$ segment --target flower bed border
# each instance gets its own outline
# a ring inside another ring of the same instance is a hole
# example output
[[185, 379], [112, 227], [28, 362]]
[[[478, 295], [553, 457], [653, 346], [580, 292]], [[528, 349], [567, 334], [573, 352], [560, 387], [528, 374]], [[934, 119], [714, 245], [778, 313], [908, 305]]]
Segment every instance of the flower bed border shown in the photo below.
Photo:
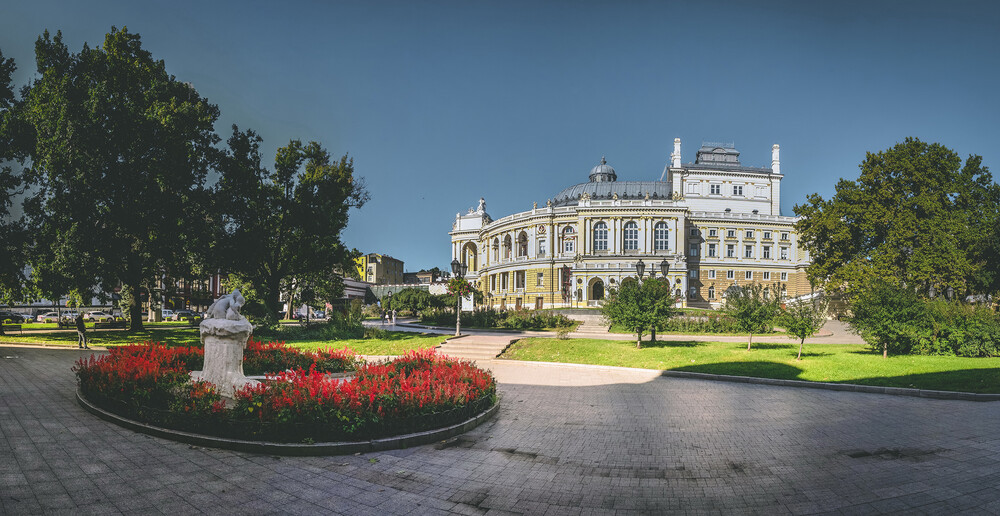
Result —
[[440, 428], [407, 434], [360, 441], [338, 442], [324, 442], [311, 444], [297, 443], [286, 443], [232, 439], [188, 432], [160, 427], [127, 418], [101, 408], [84, 397], [82, 392], [78, 389], [76, 395], [78, 403], [87, 411], [107, 421], [138, 432], [188, 444], [259, 454], [291, 456], [318, 456], [354, 454], [405, 448], [437, 442], [469, 431], [492, 418], [499, 409], [499, 399], [484, 411], [464, 421]]

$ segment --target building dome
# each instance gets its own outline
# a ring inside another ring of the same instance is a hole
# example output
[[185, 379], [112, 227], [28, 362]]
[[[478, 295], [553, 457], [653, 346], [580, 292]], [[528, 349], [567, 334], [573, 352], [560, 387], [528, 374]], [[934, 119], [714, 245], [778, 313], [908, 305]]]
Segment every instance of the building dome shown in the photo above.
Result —
[[608, 164], [603, 156], [600, 164], [596, 166], [590, 171], [589, 178], [590, 182], [611, 182], [616, 181], [617, 177], [615, 169]]

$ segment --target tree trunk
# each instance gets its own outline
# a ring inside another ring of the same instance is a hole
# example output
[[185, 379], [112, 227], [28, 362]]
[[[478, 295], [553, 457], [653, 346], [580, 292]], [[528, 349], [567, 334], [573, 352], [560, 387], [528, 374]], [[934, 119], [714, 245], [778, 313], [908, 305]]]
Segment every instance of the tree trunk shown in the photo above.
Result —
[[747, 351], [750, 351], [751, 349], [753, 333], [751, 332], [749, 335]]
[[651, 326], [651, 342], [654, 343], [656, 342], [656, 330], [654, 325], [652, 328]]
[[637, 345], [637, 349], [641, 349], [642, 348], [641, 343], [641, 334], [637, 335], [637, 342], [636, 340]]
[[797, 360], [801, 361], [802, 350], [804, 342], [804, 338], [802, 338], [800, 342], [800, 346], [799, 348]]
[[887, 358], [887, 343], [883, 343], [883, 358]]
[[132, 293], [130, 306], [128, 308], [130, 316], [129, 317], [129, 331], [142, 331], [144, 330], [141, 312], [141, 305], [140, 282], [136, 281], [131, 284], [130, 287]]

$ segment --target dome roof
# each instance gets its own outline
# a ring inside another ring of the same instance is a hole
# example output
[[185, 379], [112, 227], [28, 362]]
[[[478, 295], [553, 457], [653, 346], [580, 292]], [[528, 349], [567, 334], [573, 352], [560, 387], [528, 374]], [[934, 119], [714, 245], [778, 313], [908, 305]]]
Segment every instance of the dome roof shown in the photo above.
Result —
[[614, 168], [608, 165], [604, 157], [601, 158], [601, 163], [593, 168], [590, 172], [589, 178], [591, 182], [612, 182], [617, 180], [617, 176]]
[[571, 186], [558, 193], [553, 200], [553, 206], [577, 205], [582, 194], [587, 193], [591, 199], [613, 199], [616, 193], [619, 199], [644, 199], [648, 192], [650, 199], [671, 199], [671, 186], [669, 182], [653, 181], [610, 181], [606, 182], [600, 181], [592, 181]]

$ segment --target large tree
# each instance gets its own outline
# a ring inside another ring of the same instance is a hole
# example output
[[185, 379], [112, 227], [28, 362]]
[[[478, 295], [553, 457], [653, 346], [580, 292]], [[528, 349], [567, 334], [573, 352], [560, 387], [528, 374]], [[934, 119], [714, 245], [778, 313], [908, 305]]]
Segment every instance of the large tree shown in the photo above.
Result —
[[263, 167], [260, 153], [261, 138], [252, 131], [241, 131], [234, 126], [228, 152], [220, 165], [221, 176], [215, 195], [224, 235], [220, 238], [226, 263], [218, 265], [253, 285], [255, 291], [266, 308], [265, 319], [273, 323], [280, 308], [280, 294], [284, 292], [291, 297], [303, 286], [321, 286], [330, 294], [340, 283], [329, 281], [332, 270], [348, 267], [353, 253], [341, 242], [340, 233], [348, 224], [349, 208], [362, 206], [369, 198], [363, 182], [354, 176], [353, 163], [346, 155], [335, 161], [316, 141], [305, 144], [296, 139], [278, 150], [273, 171]]
[[[142, 47], [140, 35], [113, 28], [100, 47], [92, 48], [85, 44], [79, 53], [69, 52], [59, 32], [52, 38], [47, 31], [36, 41], [36, 59], [39, 78], [27, 87], [19, 118], [32, 127], [34, 143], [30, 156], [32, 165], [25, 177], [32, 188], [25, 210], [36, 232], [30, 264], [44, 295], [55, 296], [72, 291], [84, 293], [96, 285], [106, 292], [119, 284], [137, 293], [163, 274], [179, 278], [190, 274], [191, 260], [205, 233], [206, 174], [212, 165], [217, 139], [213, 126], [220, 112], [189, 85], [168, 74], [164, 63]], [[142, 329], [138, 296], [129, 308], [132, 330]]]
[[0, 50], [0, 303], [8, 303], [14, 300], [23, 300], [26, 296], [26, 278], [24, 274], [24, 251], [28, 234], [20, 217], [14, 218], [11, 210], [15, 197], [23, 192], [21, 175], [13, 167], [25, 158], [23, 146], [19, 146], [18, 138], [17, 121], [14, 117], [15, 99], [11, 77], [16, 69], [13, 59], [5, 58]]
[[808, 270], [810, 279], [828, 290], [841, 289], [851, 293], [878, 280], [890, 279], [926, 293], [947, 291], [949, 287], [958, 294], [996, 291], [1000, 286], [997, 256], [997, 225], [1000, 221], [1000, 190], [979, 156], [970, 156], [964, 163], [955, 152], [937, 143], [930, 144], [908, 137], [904, 142], [882, 152], [868, 154], [860, 166], [861, 176], [855, 181], [841, 179], [832, 198], [827, 200], [816, 194], [809, 196], [807, 202], [794, 208], [802, 218], [796, 225], [802, 246], [809, 251], [812, 262]]

